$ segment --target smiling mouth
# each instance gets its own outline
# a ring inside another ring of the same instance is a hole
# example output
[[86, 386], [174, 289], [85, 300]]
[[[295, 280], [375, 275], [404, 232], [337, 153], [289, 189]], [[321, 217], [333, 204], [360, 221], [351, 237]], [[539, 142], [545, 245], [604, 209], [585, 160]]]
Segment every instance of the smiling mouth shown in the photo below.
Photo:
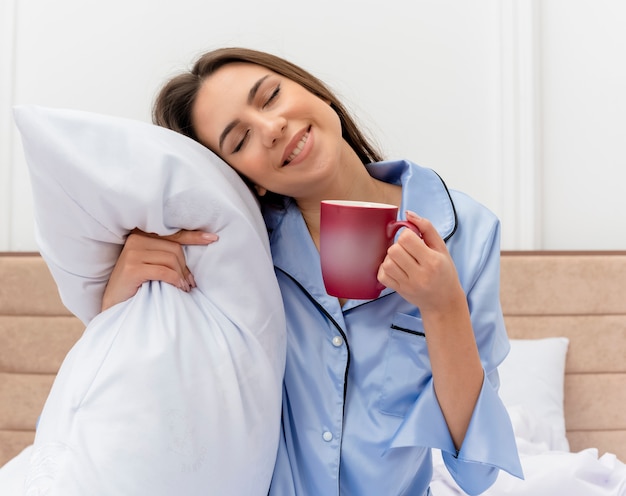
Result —
[[284, 166], [288, 164], [298, 156], [304, 147], [309, 137], [310, 131], [310, 127], [305, 134], [301, 138], [293, 150], [284, 162], [283, 165]]

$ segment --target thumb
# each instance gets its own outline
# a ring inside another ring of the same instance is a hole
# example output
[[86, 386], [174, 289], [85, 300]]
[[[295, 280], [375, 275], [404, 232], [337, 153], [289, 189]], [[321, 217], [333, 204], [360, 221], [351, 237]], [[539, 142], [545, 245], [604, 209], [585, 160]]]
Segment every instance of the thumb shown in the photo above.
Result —
[[217, 234], [196, 230], [181, 230], [176, 233], [165, 237], [165, 238], [183, 245], [206, 245], [218, 240]]
[[218, 234], [195, 230], [182, 230], [170, 235], [161, 236], [155, 233], [150, 233], [142, 231], [136, 228], [130, 233], [138, 234], [149, 237], [171, 241], [176, 242], [182, 245], [206, 245], [218, 240], [220, 238], [216, 235]]
[[417, 226], [422, 235], [422, 238], [426, 245], [434, 249], [446, 249], [445, 243], [431, 222], [427, 219], [422, 217], [411, 211], [406, 211], [407, 220]]

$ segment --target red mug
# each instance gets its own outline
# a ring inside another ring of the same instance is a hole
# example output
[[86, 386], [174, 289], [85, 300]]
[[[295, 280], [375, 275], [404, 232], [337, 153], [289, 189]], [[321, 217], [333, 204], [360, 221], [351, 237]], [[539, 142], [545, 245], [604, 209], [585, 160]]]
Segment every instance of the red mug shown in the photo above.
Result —
[[397, 221], [398, 206], [393, 205], [358, 201], [326, 200], [321, 202], [320, 253], [322, 275], [327, 294], [341, 298], [352, 299], [376, 299], [384, 287], [377, 279], [378, 269], [394, 239], [396, 233], [402, 227], [407, 227], [419, 234], [417, 227], [408, 221]]

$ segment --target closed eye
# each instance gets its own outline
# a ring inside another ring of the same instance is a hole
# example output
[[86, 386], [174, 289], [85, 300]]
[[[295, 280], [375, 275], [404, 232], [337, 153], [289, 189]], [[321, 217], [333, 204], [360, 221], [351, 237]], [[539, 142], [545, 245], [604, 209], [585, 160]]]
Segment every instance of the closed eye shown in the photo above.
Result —
[[246, 130], [246, 131], [243, 137], [235, 147], [232, 152], [233, 154], [239, 152], [245, 144], [249, 136], [250, 130]]
[[[264, 109], [272, 104], [278, 97], [280, 93], [282, 85], [278, 84], [271, 92], [265, 101], [262, 105], [262, 109]], [[248, 128], [245, 132], [241, 140], [237, 143], [232, 152], [234, 154], [240, 151], [245, 145], [249, 138], [250, 132]], [[267, 77], [260, 79], [253, 89], [257, 90], [267, 78]], [[254, 99], [254, 95], [258, 92], [254, 91], [250, 92], [249, 100]]]
[[280, 92], [281, 88], [279, 84], [272, 92], [267, 100], [263, 106], [263, 108], [265, 108], [271, 104], [278, 96]]

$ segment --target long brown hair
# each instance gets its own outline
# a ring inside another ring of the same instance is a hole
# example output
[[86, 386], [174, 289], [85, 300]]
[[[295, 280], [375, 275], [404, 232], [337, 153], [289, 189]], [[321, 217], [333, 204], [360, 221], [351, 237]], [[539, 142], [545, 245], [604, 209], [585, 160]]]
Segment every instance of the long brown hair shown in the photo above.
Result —
[[299, 84], [315, 95], [329, 102], [340, 118], [343, 137], [354, 150], [364, 164], [382, 160], [382, 155], [363, 134], [345, 108], [333, 92], [319, 79], [296, 65], [272, 54], [244, 48], [221, 48], [204, 54], [198, 58], [190, 71], [179, 74], [167, 82], [158, 94], [153, 107], [153, 123], [171, 129], [199, 141], [192, 124], [192, 109], [198, 92], [204, 80], [224, 65], [236, 62], [250, 63], [262, 66]]

